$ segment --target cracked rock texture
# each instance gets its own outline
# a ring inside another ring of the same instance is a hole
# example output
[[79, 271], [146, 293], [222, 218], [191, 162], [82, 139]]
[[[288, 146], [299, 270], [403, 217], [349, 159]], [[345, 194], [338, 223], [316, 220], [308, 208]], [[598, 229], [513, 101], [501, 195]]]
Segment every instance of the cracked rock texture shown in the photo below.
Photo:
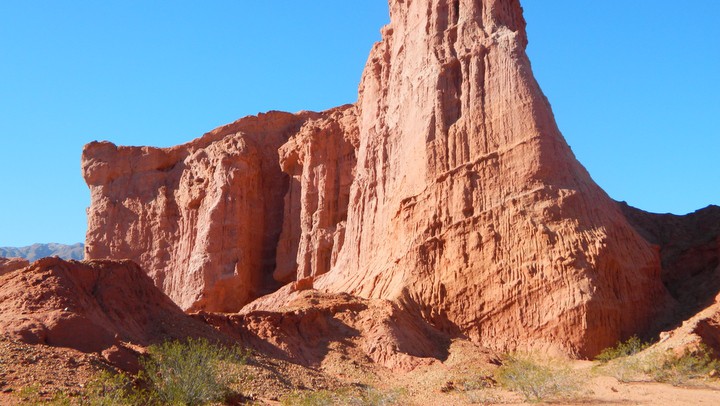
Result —
[[661, 242], [638, 223], [600, 189], [575, 157], [557, 128], [550, 106], [534, 79], [526, 52], [527, 38], [519, 0], [390, 0], [391, 23], [382, 29], [383, 39], [372, 50], [360, 83], [358, 103], [323, 112], [269, 113], [247, 118], [217, 129], [189, 143], [172, 148], [120, 147], [106, 142], [89, 144], [83, 152], [83, 173], [91, 191], [86, 258], [129, 258], [139, 262], [156, 284], [184, 309], [234, 312], [261, 296], [250, 308], [271, 311], [287, 304], [289, 292], [314, 288], [332, 294], [348, 293], [365, 299], [390, 301], [396, 310], [422, 317], [431, 327], [452, 335], [462, 335], [497, 350], [534, 349], [589, 357], [629, 335], [651, 331], [676, 311], [678, 299], [667, 291], [676, 270], [662, 271]]

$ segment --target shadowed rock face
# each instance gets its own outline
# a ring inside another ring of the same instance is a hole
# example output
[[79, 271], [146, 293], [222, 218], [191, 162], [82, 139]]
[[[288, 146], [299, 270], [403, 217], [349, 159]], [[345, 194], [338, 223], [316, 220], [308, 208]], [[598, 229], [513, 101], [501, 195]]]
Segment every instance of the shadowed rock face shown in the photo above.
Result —
[[[373, 48], [363, 75], [357, 104], [318, 113], [273, 113], [242, 119], [175, 148], [120, 147], [107, 143], [88, 144], [83, 154], [83, 172], [92, 194], [86, 252], [87, 258], [130, 258], [138, 262], [167, 294], [185, 309], [235, 311], [256, 298], [294, 280], [330, 293], [346, 292], [366, 298], [392, 301], [401, 310], [420, 316], [433, 327], [502, 350], [534, 348], [589, 357], [631, 334], [648, 331], [656, 318], [667, 316], [675, 302], [662, 282], [659, 246], [628, 222], [622, 210], [593, 181], [574, 156], [556, 126], [550, 106], [536, 83], [526, 53], [525, 23], [518, 0], [390, 0], [391, 23], [383, 29], [383, 40]], [[270, 309], [286, 302], [287, 288], [253, 303], [253, 309]]]
[[683, 320], [710, 305], [720, 291], [720, 206], [710, 206], [684, 216], [648, 213], [621, 202], [620, 206], [628, 220], [646, 240], [659, 247], [662, 264], [662, 280], [670, 293], [678, 303], [677, 316], [667, 321]]

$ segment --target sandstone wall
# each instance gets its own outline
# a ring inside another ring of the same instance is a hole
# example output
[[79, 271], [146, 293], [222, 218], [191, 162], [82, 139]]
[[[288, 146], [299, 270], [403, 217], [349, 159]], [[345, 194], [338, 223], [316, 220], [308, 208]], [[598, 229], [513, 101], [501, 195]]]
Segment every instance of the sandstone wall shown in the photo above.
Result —
[[[278, 149], [290, 139], [301, 138], [318, 127], [326, 137], [336, 136], [332, 131], [352, 131], [354, 121], [322, 124], [329, 117], [347, 116], [352, 107], [346, 106], [322, 114], [307, 112], [296, 114], [274, 112], [246, 118], [217, 129], [190, 143], [171, 148], [119, 147], [107, 142], [87, 144], [83, 152], [83, 174], [91, 190], [91, 206], [88, 212], [87, 259], [116, 258], [132, 258], [147, 271], [156, 284], [184, 309], [201, 309], [233, 312], [252, 299], [275, 288], [272, 279], [279, 237], [283, 228], [292, 229], [283, 226], [285, 193], [289, 190], [299, 193], [296, 186], [289, 188], [290, 182], [278, 163]], [[322, 226], [333, 227], [326, 221]]]
[[309, 120], [279, 151], [279, 162], [282, 170], [290, 176], [290, 184], [284, 200], [284, 222], [277, 252], [277, 266], [274, 272], [275, 279], [284, 283], [326, 273], [335, 262], [344, 240], [344, 227], [348, 208], [350, 188], [356, 163], [355, 152], [358, 141], [356, 110], [354, 106], [326, 116], [318, 120]]
[[[675, 301], [662, 282], [660, 244], [634, 223], [594, 182], [575, 157], [556, 126], [551, 108], [535, 81], [527, 55], [525, 23], [518, 0], [390, 0], [391, 21], [370, 54], [360, 85], [358, 103], [319, 113], [273, 113], [242, 119], [182, 146], [165, 149], [93, 143], [83, 153], [83, 172], [92, 194], [86, 252], [87, 258], [130, 258], [138, 262], [164, 291], [185, 309], [233, 311], [284, 283], [303, 278], [303, 290], [312, 285], [331, 294], [346, 292], [366, 298], [390, 300], [402, 310], [420, 316], [434, 328], [501, 350], [532, 348], [588, 356], [632, 334], [650, 331], [674, 309]], [[261, 299], [248, 308], [272, 310], [286, 301], [289, 287]]]
[[360, 85], [359, 113], [360, 140], [356, 177], [352, 187], [344, 246], [334, 269], [315, 284], [330, 291], [345, 291], [362, 296], [397, 300], [438, 326], [501, 349], [531, 346], [590, 356], [632, 332], [644, 329], [669, 298], [660, 280], [660, 262], [657, 250], [630, 227], [617, 206], [594, 182], [578, 162], [558, 130], [550, 107], [533, 77], [525, 49], [527, 38], [519, 1], [391, 0], [391, 24], [383, 29], [383, 41], [374, 47]]

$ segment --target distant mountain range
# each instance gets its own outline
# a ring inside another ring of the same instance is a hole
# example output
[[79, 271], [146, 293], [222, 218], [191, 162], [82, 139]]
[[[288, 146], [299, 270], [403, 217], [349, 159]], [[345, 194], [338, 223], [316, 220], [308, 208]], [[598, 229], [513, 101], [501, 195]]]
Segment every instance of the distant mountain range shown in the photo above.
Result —
[[44, 257], [55, 256], [68, 260], [71, 259], [78, 260], [82, 260], [84, 256], [84, 244], [80, 243], [69, 245], [52, 243], [46, 244], [34, 244], [30, 246], [17, 248], [13, 247], [0, 247], [0, 257], [4, 257], [8, 258], [17, 257], [25, 258], [31, 262]]

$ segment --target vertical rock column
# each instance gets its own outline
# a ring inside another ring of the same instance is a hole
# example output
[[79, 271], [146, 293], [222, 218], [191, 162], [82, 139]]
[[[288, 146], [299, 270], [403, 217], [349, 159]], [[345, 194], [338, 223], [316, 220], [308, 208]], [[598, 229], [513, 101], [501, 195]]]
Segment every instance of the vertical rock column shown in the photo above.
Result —
[[277, 252], [277, 267], [273, 275], [278, 281], [287, 282], [321, 275], [329, 271], [336, 261], [338, 253], [343, 244], [350, 190], [356, 161], [357, 131], [356, 110], [354, 106], [346, 106], [327, 113], [321, 118], [310, 120], [279, 150], [280, 162], [283, 169], [291, 178], [285, 201], [284, 224]]
[[647, 243], [628, 224], [616, 206], [576, 160], [556, 126], [550, 106], [533, 77], [525, 49], [527, 41], [522, 10], [517, 0], [390, 0], [391, 23], [383, 29], [383, 40], [372, 49], [360, 86], [358, 162], [350, 196], [345, 242], [335, 267], [315, 284], [330, 291], [346, 291], [363, 296], [396, 300], [443, 330], [462, 334], [499, 350], [532, 347], [588, 356], [647, 325], [668, 297], [659, 279], [660, 262], [656, 248]]

